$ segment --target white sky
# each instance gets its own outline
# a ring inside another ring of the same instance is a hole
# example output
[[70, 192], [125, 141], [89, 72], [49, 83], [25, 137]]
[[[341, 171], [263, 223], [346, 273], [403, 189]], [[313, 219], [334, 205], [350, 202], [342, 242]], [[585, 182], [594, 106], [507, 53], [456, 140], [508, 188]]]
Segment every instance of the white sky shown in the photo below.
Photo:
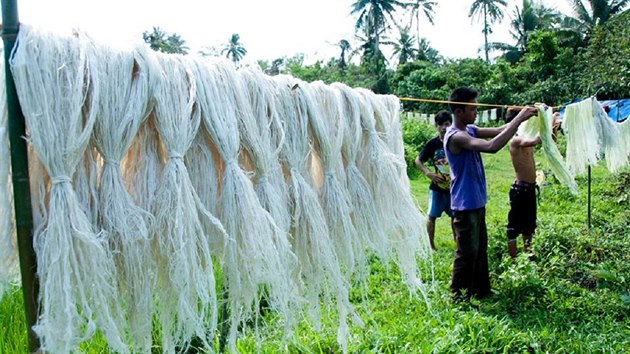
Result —
[[[350, 15], [350, 6], [355, 0], [170, 0], [18, 0], [19, 21], [53, 31], [67, 31], [72, 28], [80, 28], [100, 42], [125, 45], [142, 40], [142, 32], [151, 30], [154, 25], [169, 33], [178, 33], [186, 42], [192, 54], [206, 46], [214, 46], [220, 49], [229, 39], [232, 33], [239, 33], [243, 46], [249, 51], [245, 58], [252, 61], [260, 59], [269, 60], [304, 52], [307, 62], [338, 56], [339, 50], [336, 44], [340, 39], [347, 39], [354, 45], [354, 26], [356, 19]], [[436, 0], [438, 4], [435, 10], [434, 20], [435, 26], [431, 26], [426, 19], [422, 17], [421, 33], [443, 56], [453, 58], [482, 56], [477, 50], [483, 46], [482, 23], [472, 23], [467, 16], [472, 0]], [[503, 23], [495, 29], [489, 40], [512, 43], [508, 30], [509, 18], [519, 0], [508, 0], [508, 5]], [[546, 6], [553, 7], [566, 14], [570, 14], [569, 0], [544, 0]]]

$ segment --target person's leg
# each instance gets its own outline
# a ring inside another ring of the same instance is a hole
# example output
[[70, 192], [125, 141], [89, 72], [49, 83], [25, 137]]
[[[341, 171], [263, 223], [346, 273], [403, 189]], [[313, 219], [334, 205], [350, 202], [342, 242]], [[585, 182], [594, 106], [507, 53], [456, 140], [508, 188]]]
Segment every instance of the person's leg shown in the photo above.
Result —
[[514, 239], [508, 239], [507, 243], [508, 249], [508, 253], [511, 258], [515, 258], [517, 254], [517, 242], [516, 238], [512, 238]]
[[508, 215], [507, 234], [507, 243], [508, 253], [510, 257], [515, 258], [517, 254], [517, 237], [520, 233], [522, 213], [523, 211], [520, 205], [519, 197], [520, 195], [519, 187], [516, 185], [512, 185], [509, 192], [510, 208]]
[[451, 284], [450, 288], [453, 293], [455, 300], [462, 300], [471, 296], [473, 291], [473, 283], [476, 259], [479, 248], [479, 244], [478, 225], [475, 225], [475, 218], [471, 216], [471, 211], [454, 211], [453, 224], [455, 228], [456, 236], [456, 250], [454, 259]]
[[434, 242], [435, 227], [435, 223], [436, 219], [434, 217], [428, 216], [427, 219], [427, 232], [429, 239], [431, 249], [435, 251], [436, 249]]
[[472, 292], [475, 297], [480, 298], [486, 297], [491, 293], [491, 289], [489, 277], [488, 257], [487, 254], [488, 242], [487, 229], [485, 219], [485, 208], [481, 208], [474, 214], [477, 219], [475, 223], [478, 228], [477, 232], [478, 236], [478, 252], [475, 261], [474, 274]]
[[443, 207], [443, 202], [440, 197], [440, 193], [433, 190], [429, 190], [429, 207], [427, 221], [427, 231], [430, 243], [432, 250], [437, 250], [435, 246], [434, 240], [435, 236], [435, 223], [437, 218], [441, 215]]
[[532, 237], [535, 231], [536, 225], [537, 203], [536, 194], [536, 190], [533, 186], [528, 192], [527, 197], [526, 211], [525, 209], [526, 220], [523, 226], [523, 239], [524, 243], [523, 252], [530, 252], [531, 248], [531, 243]]

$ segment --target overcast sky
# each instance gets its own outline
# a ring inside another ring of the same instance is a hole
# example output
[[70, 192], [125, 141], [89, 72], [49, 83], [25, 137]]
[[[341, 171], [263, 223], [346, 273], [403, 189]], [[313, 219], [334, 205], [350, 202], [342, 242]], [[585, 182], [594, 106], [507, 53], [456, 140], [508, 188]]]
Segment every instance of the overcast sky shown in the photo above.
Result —
[[[169, 33], [178, 33], [185, 41], [193, 54], [205, 46], [214, 46], [220, 49], [229, 39], [232, 33], [240, 34], [242, 44], [249, 51], [245, 58], [252, 61], [260, 59], [266, 60], [303, 53], [309, 63], [317, 59], [327, 59], [340, 53], [335, 43], [344, 38], [354, 45], [354, 24], [357, 19], [349, 14], [353, 0], [181, 0], [174, 1], [156, 0], [18, 0], [19, 21], [53, 31], [67, 31], [72, 28], [81, 28], [98, 41], [113, 45], [125, 45], [142, 40], [142, 32], [149, 31], [156, 26]], [[467, 16], [472, 0], [436, 0], [438, 4], [435, 11], [434, 26], [429, 25], [426, 19], [422, 17], [421, 36], [427, 38], [432, 46], [444, 56], [453, 58], [482, 56], [478, 49], [483, 46], [482, 24], [472, 23]], [[512, 43], [508, 30], [509, 18], [519, 0], [509, 0], [503, 24], [497, 26], [489, 40]], [[555, 8], [566, 14], [570, 14], [569, 0], [545, 0], [545, 5]]]

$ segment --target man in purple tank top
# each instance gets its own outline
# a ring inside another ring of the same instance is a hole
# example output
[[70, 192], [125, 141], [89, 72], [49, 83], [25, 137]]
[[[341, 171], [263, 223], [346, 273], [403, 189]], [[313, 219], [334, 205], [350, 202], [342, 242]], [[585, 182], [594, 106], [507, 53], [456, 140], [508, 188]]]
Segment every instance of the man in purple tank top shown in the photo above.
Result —
[[451, 287], [455, 300], [462, 300], [470, 297], [483, 298], [491, 293], [488, 269], [487, 248], [488, 240], [485, 219], [485, 208], [487, 196], [485, 173], [480, 152], [495, 153], [504, 147], [517, 130], [519, 125], [537, 113], [535, 107], [526, 107], [509, 123], [497, 128], [482, 128], [474, 125], [477, 114], [477, 91], [467, 88], [457, 88], [451, 94], [448, 101], [461, 103], [450, 103], [449, 107], [454, 116], [454, 123], [447, 131], [444, 138], [445, 153], [450, 165], [451, 187], [451, 208], [453, 212], [453, 225], [456, 235], [456, 250], [453, 266]]

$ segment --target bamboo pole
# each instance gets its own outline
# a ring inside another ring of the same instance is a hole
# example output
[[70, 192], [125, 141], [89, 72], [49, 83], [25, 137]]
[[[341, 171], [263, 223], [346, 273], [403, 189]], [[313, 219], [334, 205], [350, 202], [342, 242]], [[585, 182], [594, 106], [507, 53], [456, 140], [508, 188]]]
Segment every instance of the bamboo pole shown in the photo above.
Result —
[[33, 329], [38, 317], [38, 306], [39, 282], [36, 276], [37, 268], [32, 236], [33, 226], [29, 180], [27, 145], [25, 139], [25, 122], [21, 107], [18, 99], [14, 81], [10, 70], [9, 59], [14, 48], [19, 28], [19, 23], [17, 5], [17, 0], [1, 0], [2, 8], [2, 35], [4, 46], [4, 52], [8, 119], [11, 156], [11, 164], [15, 214], [22, 287], [28, 335], [28, 349], [30, 353], [38, 352], [40, 348], [40, 341]]

